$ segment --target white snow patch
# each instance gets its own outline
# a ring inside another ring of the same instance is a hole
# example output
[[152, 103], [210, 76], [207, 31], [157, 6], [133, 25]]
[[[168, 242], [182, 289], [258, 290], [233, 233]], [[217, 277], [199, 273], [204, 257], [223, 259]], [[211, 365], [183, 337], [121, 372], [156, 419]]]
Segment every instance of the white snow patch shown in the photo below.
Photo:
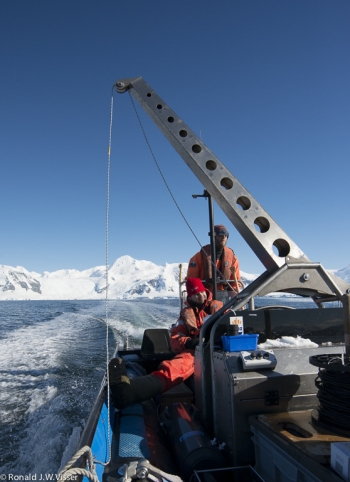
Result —
[[263, 343], [258, 345], [258, 349], [266, 350], [274, 348], [307, 348], [318, 347], [318, 344], [314, 343], [309, 339], [303, 339], [298, 335], [296, 338], [291, 336], [285, 336], [274, 340], [268, 339]]

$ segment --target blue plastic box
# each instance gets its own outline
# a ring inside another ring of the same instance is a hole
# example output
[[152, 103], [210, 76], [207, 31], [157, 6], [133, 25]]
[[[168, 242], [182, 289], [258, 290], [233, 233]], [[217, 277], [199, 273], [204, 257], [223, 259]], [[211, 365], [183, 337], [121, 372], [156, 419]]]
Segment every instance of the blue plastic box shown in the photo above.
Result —
[[223, 347], [225, 351], [230, 352], [250, 350], [256, 350], [257, 348], [258, 339], [259, 335], [257, 334], [247, 335], [241, 334], [243, 335], [231, 336], [225, 336], [227, 335], [222, 336]]

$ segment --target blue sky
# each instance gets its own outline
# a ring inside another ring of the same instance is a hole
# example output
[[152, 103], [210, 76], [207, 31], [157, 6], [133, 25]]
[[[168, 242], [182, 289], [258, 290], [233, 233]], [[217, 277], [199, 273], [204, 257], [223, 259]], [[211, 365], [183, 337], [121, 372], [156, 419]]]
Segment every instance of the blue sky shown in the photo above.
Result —
[[[2, 0], [0, 4], [0, 57], [1, 61], [0, 156], [1, 228], [0, 263], [39, 272], [68, 268], [85, 269], [105, 263], [105, 232], [107, 153], [112, 85], [120, 78], [142, 76], [220, 159], [312, 261], [320, 261], [328, 270], [350, 265], [349, 245], [350, 109], [350, 2], [346, 0], [167, 0], [92, 1], [88, 0]], [[114, 102], [109, 221], [109, 262], [125, 254], [159, 264], [187, 261], [200, 248], [177, 210], [160, 177], [145, 142], [127, 94], [114, 94]], [[139, 112], [155, 156], [180, 207], [202, 245], [208, 241], [208, 218], [206, 201], [191, 196], [203, 192], [202, 185], [139, 107]], [[230, 231], [229, 244], [239, 257], [242, 271], [260, 274], [264, 267], [219, 209], [215, 206], [215, 221], [227, 225]]]

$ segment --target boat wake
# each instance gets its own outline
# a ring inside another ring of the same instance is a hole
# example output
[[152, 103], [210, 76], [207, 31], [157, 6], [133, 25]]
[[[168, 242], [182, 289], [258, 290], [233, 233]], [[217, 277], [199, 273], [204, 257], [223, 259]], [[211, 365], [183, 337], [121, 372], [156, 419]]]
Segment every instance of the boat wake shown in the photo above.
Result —
[[[2, 302], [3, 309], [0, 318], [0, 382], [1, 386], [0, 401], [0, 426], [2, 435], [0, 445], [0, 473], [18, 475], [36, 475], [39, 480], [41, 474], [56, 473], [75, 450], [84, 423], [101, 383], [106, 364], [106, 352], [105, 303], [96, 301], [86, 302], [56, 302], [45, 301], [37, 302]], [[109, 342], [109, 355], [112, 356], [117, 343], [123, 343], [124, 337], [129, 336], [134, 344], [140, 343], [144, 329], [151, 327], [168, 327], [176, 320], [178, 313], [178, 302], [174, 300], [146, 300], [142, 301], [115, 301], [108, 303], [108, 316], [110, 329]]]

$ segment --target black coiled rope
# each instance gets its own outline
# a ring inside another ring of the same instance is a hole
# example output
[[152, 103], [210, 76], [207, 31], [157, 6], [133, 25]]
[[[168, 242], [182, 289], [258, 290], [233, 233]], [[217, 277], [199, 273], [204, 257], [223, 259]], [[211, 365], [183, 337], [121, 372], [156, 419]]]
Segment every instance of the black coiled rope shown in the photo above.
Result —
[[319, 413], [319, 420], [331, 426], [333, 425], [345, 431], [350, 431], [350, 372], [345, 372], [328, 370], [321, 368], [315, 380], [315, 384], [318, 389], [317, 397], [318, 397], [320, 403], [317, 409]]

